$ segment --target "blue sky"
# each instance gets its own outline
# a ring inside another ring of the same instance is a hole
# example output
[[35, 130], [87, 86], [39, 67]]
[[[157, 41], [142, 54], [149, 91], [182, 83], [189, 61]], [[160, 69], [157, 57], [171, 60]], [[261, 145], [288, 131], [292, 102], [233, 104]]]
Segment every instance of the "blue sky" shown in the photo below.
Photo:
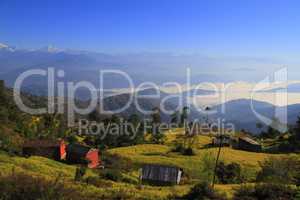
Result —
[[[109, 53], [148, 52], [166, 52], [204, 55], [212, 58], [216, 57], [218, 63], [223, 62], [228, 69], [235, 68], [237, 74], [246, 72], [250, 73], [253, 66], [257, 70], [262, 67], [271, 65], [276, 68], [283, 65], [289, 65], [296, 70], [299, 62], [300, 42], [300, 1], [284, 0], [111, 0], [59, 1], [53, 0], [49, 1], [31, 0], [22, 1], [16, 0], [0, 0], [0, 42], [23, 48], [39, 48], [51, 44], [57, 47], [88, 50]], [[234, 67], [229, 66], [235, 61]]]
[[37, 1], [0, 0], [0, 41], [23, 47], [31, 47], [35, 48], [49, 44], [64, 48], [75, 48], [100, 51], [123, 52], [135, 52], [144, 51], [204, 53], [202, 54], [257, 56], [255, 55], [278, 56], [296, 56], [300, 49], [300, 18], [299, 11], [300, 1], [268, 0], [225, 0], [145, 0], [117, 0], [53, 1]]

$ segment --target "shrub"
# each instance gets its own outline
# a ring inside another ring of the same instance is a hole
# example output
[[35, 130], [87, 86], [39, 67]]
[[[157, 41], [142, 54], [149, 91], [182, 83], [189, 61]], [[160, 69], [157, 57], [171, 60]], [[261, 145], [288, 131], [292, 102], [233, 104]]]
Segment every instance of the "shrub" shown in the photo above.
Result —
[[195, 154], [194, 150], [190, 147], [186, 148], [185, 148], [182, 153], [183, 155], [187, 155], [190, 156], [195, 155]]
[[74, 180], [77, 181], [81, 181], [86, 172], [86, 168], [84, 167], [78, 167], [80, 168], [76, 168], [75, 176]]
[[289, 184], [299, 184], [300, 176], [300, 161], [297, 157], [291, 156], [287, 156], [283, 157], [272, 157], [268, 159], [261, 163], [260, 162], [261, 170], [257, 176], [257, 181], [260, 182], [280, 183]]
[[293, 188], [289, 186], [280, 184], [258, 184], [254, 186], [241, 186], [234, 194], [233, 200], [264, 200], [262, 199], [275, 200], [279, 199], [282, 200], [288, 200], [295, 199], [297, 193], [296, 189]]
[[237, 163], [231, 163], [227, 165], [224, 164], [224, 162], [220, 162], [217, 167], [216, 171], [216, 175], [217, 177], [219, 182], [223, 184], [232, 184], [241, 183], [242, 181], [241, 172], [241, 168], [239, 164]]
[[180, 153], [184, 151], [184, 148], [182, 144], [179, 143], [174, 145], [176, 146], [170, 151], [175, 152], [180, 152]]
[[53, 181], [50, 181], [40, 177], [33, 177], [25, 174], [19, 173], [21, 174], [12, 174], [8, 176], [0, 176], [0, 200], [14, 200], [18, 199], [27, 200], [34, 200], [38, 199], [45, 200], [49, 200], [53, 199], [60, 200], [70, 199], [77, 200], [84, 199], [84, 197], [78, 192], [75, 189], [67, 188], [62, 180], [59, 178]]
[[297, 192], [295, 198], [296, 199], [300, 199], [300, 187], [298, 187]]
[[157, 132], [153, 132], [151, 136], [152, 136], [151, 139], [154, 144], [164, 144], [165, 142], [166, 137], [163, 133]]
[[183, 155], [191, 156], [196, 154], [195, 153], [192, 147], [187, 147], [187, 148], [183, 146], [184, 145], [179, 143], [177, 144], [176, 144], [174, 148], [170, 151], [174, 152], [178, 152], [182, 154]]
[[7, 128], [0, 127], [0, 149], [1, 149], [11, 154], [14, 154], [21, 155], [22, 151], [23, 142], [24, 142], [22, 137], [17, 134], [13, 131], [11, 129]]
[[76, 136], [72, 135], [71, 135], [67, 137], [67, 142], [71, 143], [69, 144], [74, 144], [78, 142], [78, 138]]
[[223, 197], [225, 196], [218, 193], [206, 182], [202, 182], [194, 186], [187, 195], [186, 195], [181, 199], [190, 200], [196, 200], [194, 199], [201, 200], [221, 200], [226, 199]]
[[200, 176], [202, 180], [205, 180], [209, 182], [212, 182], [213, 174], [214, 173], [215, 159], [214, 154], [210, 152], [205, 152], [201, 158], [201, 171]]
[[122, 174], [119, 170], [109, 169], [103, 169], [105, 170], [101, 171], [100, 176], [103, 178], [114, 181], [121, 181], [123, 179], [123, 175]]

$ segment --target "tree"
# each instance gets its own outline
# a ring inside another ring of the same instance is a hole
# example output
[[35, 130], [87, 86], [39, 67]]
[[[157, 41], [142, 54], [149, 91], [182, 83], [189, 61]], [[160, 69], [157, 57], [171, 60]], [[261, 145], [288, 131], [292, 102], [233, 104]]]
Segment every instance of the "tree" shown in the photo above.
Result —
[[214, 154], [213, 153], [213, 152], [206, 151], [201, 157], [201, 161], [200, 176], [202, 180], [206, 180], [208, 183], [212, 183], [213, 179], [215, 163], [215, 159], [216, 159]]
[[241, 168], [239, 164], [234, 162], [227, 165], [223, 162], [221, 162], [217, 164], [216, 175], [218, 177], [218, 181], [223, 184], [234, 184], [241, 183], [242, 181], [241, 172]]
[[186, 106], [184, 106], [182, 110], [182, 112], [180, 118], [180, 126], [183, 127], [187, 125], [188, 116], [189, 112], [189, 108]]
[[135, 136], [132, 140], [133, 140], [132, 142], [136, 144], [143, 143], [144, 141], [144, 123], [143, 125], [139, 115], [135, 114], [131, 114], [128, 120], [128, 121], [131, 125], [134, 130], [128, 130], [128, 132], [132, 132]]
[[208, 105], [205, 109], [206, 115], [206, 119], [205, 120], [209, 127], [210, 127], [209, 116], [208, 117], [209, 113], [208, 113], [211, 109]]
[[274, 118], [271, 124], [268, 126], [267, 131], [268, 132], [262, 132], [261, 135], [262, 138], [274, 138], [280, 135], [281, 134], [279, 130], [278, 132], [280, 124], [281, 123], [277, 120], [279, 119]]
[[164, 135], [165, 134], [161, 133], [160, 126], [161, 122], [160, 109], [156, 107], [156, 108], [153, 109], [153, 112], [151, 116], [152, 120], [152, 139], [154, 143], [163, 143], [164, 139]]
[[178, 124], [179, 122], [178, 117], [178, 113], [179, 115], [178, 111], [174, 111], [171, 115], [170, 117], [171, 119], [171, 123], [174, 124]]
[[295, 136], [296, 141], [299, 142], [300, 142], [300, 116], [297, 117], [296, 125], [293, 131], [293, 133]]
[[6, 105], [7, 103], [7, 97], [6, 92], [5, 85], [3, 80], [0, 80], [0, 105]]
[[98, 122], [101, 121], [101, 116], [98, 110], [96, 108], [95, 110], [90, 113], [89, 112], [88, 118], [89, 120]]
[[202, 182], [197, 184], [192, 188], [191, 189], [188, 194], [183, 197], [183, 199], [190, 200], [223, 200], [225, 199], [224, 195], [220, 194], [206, 182]]
[[267, 184], [243, 185], [240, 186], [235, 192], [233, 198], [233, 200], [263, 200], [261, 199], [268, 200], [282, 200], [299, 199], [296, 197], [297, 193], [297, 192], [295, 188], [289, 185], [280, 184], [268, 183]]
[[259, 122], [256, 123], [256, 128], [258, 129], [262, 129], [263, 128], [263, 124]]
[[66, 136], [65, 133], [66, 133], [68, 129], [67, 127], [67, 123], [64, 121], [65, 119], [63, 115], [56, 113], [52, 113], [54, 114], [45, 114], [38, 117], [39, 121], [37, 123], [38, 131], [38, 135], [39, 137], [50, 138], [54, 138], [61, 137], [61, 138]]
[[300, 116], [298, 116], [297, 119], [295, 126], [291, 131], [292, 135], [289, 137], [288, 142], [288, 146], [290, 151], [299, 151], [300, 149]]
[[159, 128], [161, 121], [160, 111], [159, 108], [155, 108], [154, 107], [153, 112], [151, 116], [152, 120], [152, 132], [156, 134], [156, 133], [160, 133], [160, 129]]
[[260, 163], [261, 169], [257, 176], [257, 181], [262, 182], [272, 183], [283, 184], [299, 184], [300, 182], [300, 161], [298, 157], [294, 156], [285, 156], [281, 157], [271, 157]]

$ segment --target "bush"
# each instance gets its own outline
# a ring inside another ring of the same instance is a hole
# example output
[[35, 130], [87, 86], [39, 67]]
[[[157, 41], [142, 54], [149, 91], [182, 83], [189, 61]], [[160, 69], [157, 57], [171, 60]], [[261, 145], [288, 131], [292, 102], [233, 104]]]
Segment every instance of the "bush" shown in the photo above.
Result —
[[190, 200], [221, 200], [225, 199], [224, 195], [222, 195], [216, 192], [208, 183], [204, 182], [203, 182], [194, 186], [187, 195], [186, 195], [181, 199]]
[[190, 147], [186, 148], [185, 148], [182, 153], [184, 155], [190, 156], [195, 155], [195, 154], [194, 150]]
[[158, 133], [153, 132], [155, 133], [152, 133], [151, 137], [151, 141], [155, 144], [164, 144], [165, 142], [166, 136], [162, 133], [156, 132]]
[[178, 152], [182, 153], [184, 150], [184, 149], [183, 145], [179, 143], [180, 144], [176, 144], [175, 147], [170, 151], [174, 152]]
[[13, 131], [11, 129], [3, 127], [0, 127], [0, 149], [1, 149], [11, 154], [21, 155], [22, 154], [22, 150], [23, 142], [24, 142], [23, 138]]
[[213, 153], [211, 152], [205, 152], [201, 158], [201, 171], [200, 176], [202, 180], [205, 180], [209, 182], [212, 182], [213, 175], [214, 173], [215, 162], [215, 157]]
[[118, 170], [108, 169], [103, 169], [105, 170], [101, 171], [100, 176], [103, 178], [114, 181], [120, 181], [124, 178], [123, 177], [122, 173]]
[[81, 181], [83, 177], [86, 173], [86, 168], [84, 167], [78, 167], [80, 168], [76, 168], [76, 170], [74, 180], [77, 181]]
[[180, 144], [176, 144], [174, 148], [170, 151], [174, 152], [178, 152], [182, 154], [183, 155], [191, 156], [196, 154], [195, 153], [192, 147], [187, 147], [187, 148], [183, 146], [183, 145], [179, 143]]
[[241, 168], [239, 164], [237, 163], [231, 163], [227, 165], [224, 164], [224, 162], [220, 162], [217, 167], [216, 171], [216, 175], [218, 179], [219, 182], [223, 184], [234, 184], [241, 183], [242, 181], [241, 172]]
[[265, 200], [263, 199], [270, 200], [278, 200], [276, 199], [284, 200], [288, 200], [295, 199], [297, 193], [296, 189], [293, 188], [289, 186], [280, 184], [258, 184], [254, 186], [241, 186], [234, 194], [234, 196], [233, 200]]
[[300, 199], [300, 187], [298, 187], [297, 192], [295, 198], [296, 199]]
[[24, 174], [12, 174], [8, 176], [0, 176], [0, 200], [14, 200], [18, 199], [27, 200], [34, 200], [38, 199], [45, 200], [49, 200], [53, 199], [60, 200], [70, 199], [77, 200], [84, 199], [84, 197], [78, 192], [75, 189], [67, 188], [63, 182], [58, 177], [55, 181], [50, 181], [40, 177], [34, 177]]
[[264, 161], [264, 162], [260, 163], [261, 169], [257, 176], [257, 181], [260, 182], [265, 182], [283, 184], [299, 184], [300, 180], [300, 162], [299, 158], [292, 156], [284, 156], [286, 157], [275, 158], [277, 157], [272, 157]]

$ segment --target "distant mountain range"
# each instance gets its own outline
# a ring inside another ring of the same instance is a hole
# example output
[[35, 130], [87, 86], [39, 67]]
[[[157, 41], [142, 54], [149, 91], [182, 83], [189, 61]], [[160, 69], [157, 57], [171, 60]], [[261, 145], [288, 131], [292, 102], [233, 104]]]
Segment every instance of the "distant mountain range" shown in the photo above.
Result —
[[[97, 90], [99, 86], [99, 70], [109, 69], [110, 70], [121, 70], [129, 73], [135, 85], [149, 80], [150, 81], [159, 84], [168, 81], [175, 81], [181, 84], [185, 83], [185, 75], [177, 70], [178, 66], [184, 66], [185, 62], [184, 57], [168, 54], [154, 54], [148, 53], [121, 55], [114, 55], [83, 51], [60, 49], [50, 46], [44, 48], [32, 50], [28, 49], [20, 49], [0, 43], [0, 79], [3, 79], [11, 87], [14, 83], [17, 77], [23, 72], [30, 69], [46, 69], [50, 67], [60, 70], [64, 70], [66, 76], [62, 79], [58, 78], [57, 80], [67, 82], [88, 81], [96, 86]], [[227, 121], [235, 123], [238, 129], [245, 129], [257, 133], [260, 131], [255, 127], [258, 120], [250, 108], [250, 100], [242, 99], [229, 101], [222, 105], [217, 105], [212, 108], [219, 112], [211, 116], [211, 119], [223, 118]], [[25, 81], [22, 89], [27, 92], [38, 95], [47, 96], [47, 79], [44, 77], [32, 77]], [[106, 91], [104, 98], [104, 107], [108, 109], [114, 109], [126, 104], [129, 94], [125, 92], [122, 94], [114, 94], [114, 92]], [[104, 78], [104, 83], [103, 88], [107, 89], [118, 88], [128, 88], [128, 81], [123, 77], [111, 74]], [[256, 111], [270, 118], [274, 115], [275, 106], [267, 103], [258, 101], [253, 101], [254, 107]], [[208, 74], [195, 73], [191, 79], [191, 83], [225, 81], [224, 79]], [[146, 98], [139, 100], [141, 107], [150, 110], [155, 107], [159, 106], [160, 100], [168, 94], [161, 91], [161, 97], [156, 99]], [[300, 111], [300, 104], [288, 105], [288, 123], [294, 123]], [[193, 89], [191, 90], [182, 92], [184, 105], [189, 101], [186, 97], [189, 92], [199, 95], [205, 95], [212, 94], [212, 91], [203, 89]], [[76, 92], [76, 98], [83, 100], [87, 100], [89, 96], [88, 90], [81, 89]], [[191, 105], [191, 119], [202, 119], [204, 116]], [[167, 109], [175, 110], [178, 104], [175, 99], [169, 99], [165, 104]], [[300, 84], [291, 84], [288, 90], [290, 92], [300, 92]], [[123, 114], [128, 115], [139, 111], [131, 104]], [[139, 94], [147, 95], [157, 93], [152, 89], [139, 90]], [[162, 118], [167, 121], [170, 117], [163, 114]], [[225, 113], [221, 112], [221, 106], [225, 106]], [[273, 92], [279, 88], [276, 88], [265, 92]]]
[[[255, 114], [251, 108], [251, 102], [253, 107], [257, 113], [266, 117], [271, 120], [275, 118], [275, 110], [280, 112], [284, 109], [288, 110], [287, 111], [287, 120], [289, 125], [295, 124], [297, 118], [300, 114], [300, 104], [295, 104], [284, 107], [280, 107], [264, 102], [246, 99], [238, 99], [240, 100], [235, 100], [227, 102], [224, 104], [213, 107], [212, 110], [216, 110], [218, 112], [210, 116], [211, 120], [215, 120], [218, 118], [223, 119], [227, 122], [230, 122], [234, 124], [237, 130], [243, 129], [251, 132], [256, 134], [261, 132], [262, 130], [266, 130], [267, 125], [260, 121], [260, 120]], [[257, 128], [257, 123], [260, 123], [265, 127], [262, 129]], [[222, 108], [224, 108], [225, 112], [222, 111]]]
[[[280, 111], [287, 108], [287, 119], [289, 125], [295, 124], [297, 118], [300, 114], [300, 104], [296, 104], [285, 107], [277, 107], [271, 104], [259, 101], [244, 99], [240, 99], [238, 100], [229, 101], [223, 104], [211, 107], [209, 111], [217, 111], [213, 114], [209, 115], [208, 114], [209, 121], [213, 122], [217, 122], [218, 119], [223, 120], [227, 123], [233, 123], [236, 129], [239, 130], [243, 129], [251, 132], [258, 135], [262, 131], [267, 129], [267, 125], [260, 121], [251, 108], [251, 102], [256, 112], [272, 120], [275, 116], [275, 110]], [[105, 109], [115, 109], [125, 105], [128, 99], [129, 94], [122, 94], [109, 97], [104, 99]], [[146, 110], [150, 111], [153, 108], [159, 105], [161, 99], [158, 98], [154, 99], [149, 99], [141, 99], [138, 101], [140, 106]], [[207, 116], [207, 115], [203, 113], [198, 111], [194, 106], [190, 105], [190, 120], [193, 120], [197, 119], [203, 122]], [[170, 110], [176, 111], [178, 105], [174, 99], [170, 99], [163, 105]], [[138, 113], [137, 108], [133, 104], [123, 113], [127, 116], [133, 113]], [[154, 94], [154, 90], [148, 89], [140, 92], [139, 94], [147, 95]], [[165, 122], [170, 120], [170, 116], [162, 113], [162, 118]], [[257, 128], [257, 123], [261, 123], [263, 125], [262, 129]], [[165, 97], [165, 96], [169, 94], [161, 93], [161, 98]]]
[[[88, 81], [98, 86], [99, 84], [99, 70], [121, 70], [129, 74], [135, 85], [145, 81], [149, 81], [157, 83], [161, 83], [169, 81], [175, 81], [182, 83], [186, 83], [185, 70], [185, 64], [191, 59], [188, 57], [169, 54], [156, 54], [150, 53], [128, 54], [107, 54], [85, 51], [65, 49], [60, 49], [50, 46], [38, 49], [20, 49], [3, 44], [0, 44], [0, 78], [5, 80], [9, 85], [13, 84], [17, 76], [29, 69], [46, 69], [50, 67], [60, 70], [64, 70], [65, 74], [64, 81]], [[112, 88], [129, 87], [128, 82], [125, 77], [117, 75], [106, 75], [104, 88]], [[192, 78], [191, 82], [218, 81], [222, 81], [222, 78], [209, 74], [198, 73], [194, 72]], [[44, 88], [44, 86], [39, 79], [30, 79], [25, 83], [26, 87], [35, 85], [35, 87]], [[194, 63], [199, 63], [200, 60], [192, 59]]]

